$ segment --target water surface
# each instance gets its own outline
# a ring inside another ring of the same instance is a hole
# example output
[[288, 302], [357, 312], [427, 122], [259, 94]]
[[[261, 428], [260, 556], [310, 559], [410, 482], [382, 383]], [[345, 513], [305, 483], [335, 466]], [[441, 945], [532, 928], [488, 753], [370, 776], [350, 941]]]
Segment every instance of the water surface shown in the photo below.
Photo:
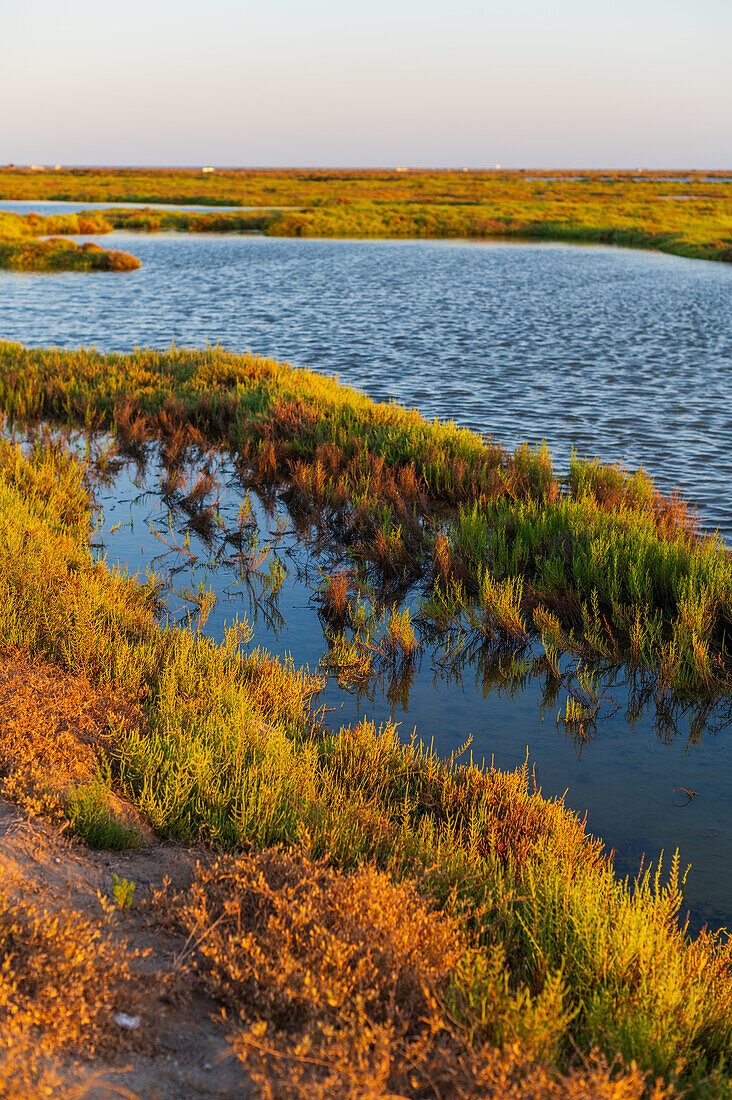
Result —
[[703, 507], [704, 523], [732, 535], [729, 444], [732, 439], [732, 406], [729, 373], [732, 362], [732, 266], [638, 251], [571, 245], [412, 241], [299, 240], [244, 236], [115, 234], [93, 240], [138, 254], [144, 266], [134, 273], [0, 274], [0, 336], [26, 343], [69, 347], [92, 344], [103, 351], [216, 343], [233, 350], [250, 350], [333, 374], [380, 400], [392, 399], [495, 437], [508, 446], [546, 439], [561, 468], [572, 450], [647, 469], [666, 489], [677, 485]]
[[[732, 267], [631, 250], [536, 243], [295, 240], [228, 236], [118, 233], [94, 240], [138, 254], [144, 266], [133, 274], [0, 274], [0, 337], [25, 343], [118, 350], [216, 343], [235, 351], [251, 350], [335, 375], [380, 400], [392, 399], [495, 437], [507, 446], [546, 439], [561, 469], [572, 450], [647, 469], [665, 489], [676, 485], [701, 504], [704, 523], [732, 535], [730, 447], [732, 440]], [[588, 815], [588, 826], [618, 850], [618, 868], [633, 873], [640, 861], [680, 847], [682, 864], [694, 864], [687, 886], [695, 924], [732, 922], [731, 733], [726, 725], [690, 743], [684, 717], [677, 732], [659, 730], [652, 706], [634, 723], [628, 722], [628, 688], [621, 683], [611, 690], [619, 709], [609, 713], [581, 753], [555, 722], [557, 707], [541, 710], [540, 684], [485, 686], [479, 666], [468, 665], [461, 680], [449, 680], [426, 651], [409, 694], [398, 697], [386, 681], [361, 700], [330, 683], [322, 698], [333, 722], [395, 717], [407, 737], [413, 730], [447, 756], [471, 734], [473, 755], [512, 769], [528, 755], [546, 795], [567, 794], [568, 805]], [[103, 496], [108, 559], [141, 569], [162, 551], [148, 524], [167, 524], [154, 468], [135, 486], [130, 470]], [[258, 618], [254, 642], [315, 666], [326, 647], [311, 592], [293, 564], [279, 599], [284, 626]], [[237, 610], [253, 613], [229, 566], [223, 564], [188, 579], [212, 584], [221, 597], [207, 627], [216, 637]], [[244, 492], [232, 480], [229, 505], [235, 514]], [[297, 543], [291, 551], [303, 569], [309, 554]], [[179, 515], [172, 522], [182, 540], [185, 530]], [[183, 573], [170, 578], [180, 588]]]

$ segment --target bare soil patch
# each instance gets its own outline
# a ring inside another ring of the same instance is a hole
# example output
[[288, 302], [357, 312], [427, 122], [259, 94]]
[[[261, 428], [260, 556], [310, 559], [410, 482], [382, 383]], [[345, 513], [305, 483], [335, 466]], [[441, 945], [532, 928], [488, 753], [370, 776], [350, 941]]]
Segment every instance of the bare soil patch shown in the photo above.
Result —
[[[98, 1023], [103, 1036], [92, 1051], [86, 1046], [83, 1034], [67, 1049], [55, 1051], [42, 1064], [73, 1095], [99, 1100], [121, 1095], [156, 1100], [176, 1100], [183, 1097], [241, 1098], [250, 1094], [242, 1067], [226, 1041], [219, 1004], [187, 980], [184, 967], [189, 946], [183, 938], [163, 929], [149, 901], [151, 892], [169, 878], [176, 889], [185, 891], [192, 881], [200, 852], [163, 844], [122, 853], [96, 852], [68, 840], [52, 826], [31, 817], [4, 801], [0, 801], [0, 888], [14, 910], [29, 917], [40, 912], [46, 922], [69, 917], [86, 940], [96, 932], [113, 957], [129, 967], [129, 979], [116, 982], [111, 1000]], [[131, 906], [124, 910], [114, 901], [114, 874], [136, 884]], [[139, 1027], [128, 1030], [114, 1021], [119, 1012], [139, 1019]], [[54, 974], [47, 974], [45, 979], [53, 984]]]

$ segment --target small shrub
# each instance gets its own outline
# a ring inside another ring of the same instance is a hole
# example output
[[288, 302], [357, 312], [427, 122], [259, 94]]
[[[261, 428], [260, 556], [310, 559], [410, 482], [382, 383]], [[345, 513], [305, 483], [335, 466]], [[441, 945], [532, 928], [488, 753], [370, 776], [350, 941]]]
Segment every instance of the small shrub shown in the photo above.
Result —
[[119, 851], [140, 846], [140, 836], [135, 828], [121, 820], [114, 812], [109, 802], [110, 792], [108, 784], [103, 779], [97, 779], [92, 784], [72, 791], [65, 804], [65, 812], [70, 824], [70, 832], [93, 848], [115, 850]]

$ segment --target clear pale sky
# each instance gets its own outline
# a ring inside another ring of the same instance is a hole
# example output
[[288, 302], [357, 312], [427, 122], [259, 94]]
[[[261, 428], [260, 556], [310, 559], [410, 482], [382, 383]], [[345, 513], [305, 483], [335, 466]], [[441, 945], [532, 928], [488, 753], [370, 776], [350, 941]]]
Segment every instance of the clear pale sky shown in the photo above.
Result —
[[0, 0], [3, 47], [0, 69], [0, 163], [322, 166], [681, 167], [732, 168], [732, 0], [412, 0], [207, 0], [21, 0]]

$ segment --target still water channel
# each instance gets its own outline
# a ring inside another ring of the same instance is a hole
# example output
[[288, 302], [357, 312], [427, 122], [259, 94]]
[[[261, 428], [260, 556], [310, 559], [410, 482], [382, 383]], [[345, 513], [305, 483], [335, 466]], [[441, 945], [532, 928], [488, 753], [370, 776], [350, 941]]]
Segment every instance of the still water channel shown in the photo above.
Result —
[[[648, 470], [665, 490], [677, 486], [700, 506], [702, 522], [732, 538], [731, 447], [732, 432], [732, 268], [643, 252], [561, 245], [455, 242], [291, 240], [264, 237], [118, 233], [96, 240], [137, 254], [144, 266], [131, 274], [0, 275], [0, 338], [33, 344], [118, 350], [218, 343], [231, 350], [253, 351], [335, 375], [379, 400], [391, 399], [493, 436], [507, 446], [546, 440], [561, 471], [572, 450]], [[460, 676], [445, 677], [428, 646], [415, 670], [411, 690], [398, 692], [388, 674], [366, 697], [342, 690], [332, 679], [320, 699], [332, 723], [393, 718], [446, 756], [472, 736], [472, 755], [512, 769], [528, 756], [545, 795], [565, 795], [568, 806], [588, 815], [588, 827], [617, 851], [617, 869], [624, 874], [679, 847], [682, 865], [692, 864], [686, 891], [694, 926], [732, 924], [732, 732], [723, 717], [711, 716], [705, 734], [690, 741], [688, 713], [673, 726], [659, 724], [652, 705], [628, 722], [629, 687], [619, 681], [592, 739], [579, 747], [555, 721], [559, 703], [542, 709], [541, 679], [522, 684], [469, 663]], [[211, 585], [221, 597], [206, 629], [219, 636], [225, 619], [256, 611], [234, 564], [205, 562], [204, 545], [191, 535], [198, 562], [164, 545], [183, 542], [186, 518], [163, 505], [154, 454], [145, 473], [125, 467], [113, 487], [101, 491], [106, 559], [143, 571], [149, 562], [177, 588]], [[312, 591], [325, 560], [289, 533], [273, 544], [288, 570], [277, 605], [283, 620], [260, 607], [252, 643], [315, 667], [326, 646]], [[235, 517], [243, 492], [226, 464], [221, 470], [221, 513]], [[276, 523], [254, 502], [262, 541]]]

